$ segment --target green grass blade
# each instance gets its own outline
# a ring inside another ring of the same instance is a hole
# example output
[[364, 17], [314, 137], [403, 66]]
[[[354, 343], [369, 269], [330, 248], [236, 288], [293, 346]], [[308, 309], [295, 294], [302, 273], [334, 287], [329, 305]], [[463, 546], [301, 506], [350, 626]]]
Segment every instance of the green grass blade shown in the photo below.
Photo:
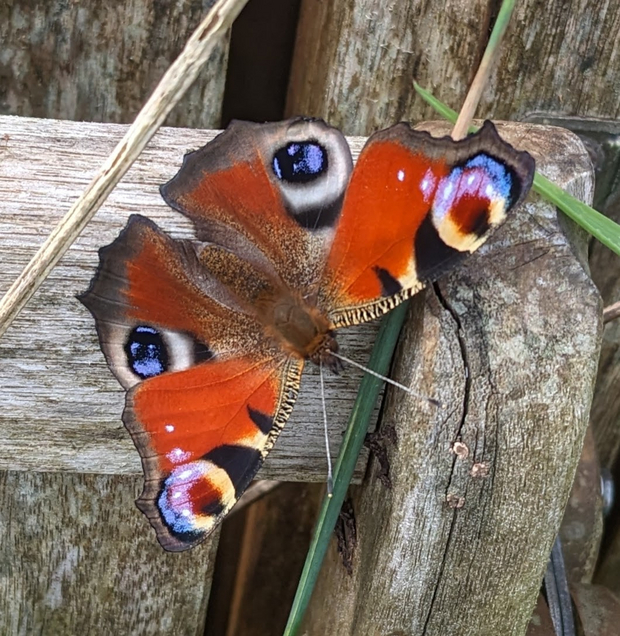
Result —
[[[334, 472], [333, 496], [324, 500], [319, 515], [317, 523], [285, 630], [284, 636], [294, 636], [298, 631], [313, 590], [326, 552], [360, 452], [362, 448], [374, 407], [383, 382], [367, 373], [361, 381], [359, 390], [343, 440]], [[382, 375], [387, 375], [400, 330], [405, 318], [408, 302], [398, 305], [382, 322], [367, 366]]]
[[493, 27], [483, 56], [493, 57], [497, 56], [496, 52], [502, 41], [510, 22], [515, 4], [515, 0], [504, 0], [502, 3]]
[[[534, 179], [533, 189], [546, 199], [551, 202], [594, 237], [618, 255], [620, 255], [620, 226], [616, 223], [593, 208], [575, 198], [537, 172]], [[415, 91], [443, 117], [452, 123], [456, 121], [457, 113], [441, 102], [416, 83], [414, 83]], [[477, 129], [473, 127], [469, 129], [473, 132]]]
[[586, 204], [570, 195], [561, 188], [537, 172], [534, 178], [533, 189], [555, 205], [573, 220], [599, 241], [618, 255], [620, 255], [620, 225]]

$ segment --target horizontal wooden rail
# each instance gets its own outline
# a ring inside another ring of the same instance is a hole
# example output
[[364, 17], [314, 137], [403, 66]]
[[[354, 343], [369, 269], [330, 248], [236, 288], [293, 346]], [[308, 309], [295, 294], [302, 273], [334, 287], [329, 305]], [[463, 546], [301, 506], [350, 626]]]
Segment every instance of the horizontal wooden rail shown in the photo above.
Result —
[[[87, 288], [98, 261], [97, 249], [113, 241], [132, 212], [147, 215], [177, 237], [192, 235], [189, 222], [164, 204], [157, 188], [178, 172], [184, 153], [207, 143], [218, 131], [162, 128], [98, 213], [0, 341], [0, 469], [107, 474], [140, 474], [140, 459], [120, 420], [125, 394], [104, 363], [91, 316], [74, 296]], [[91, 179], [96, 170], [125, 132], [128, 126], [8, 117], [0, 117], [0, 293], [4, 293], [52, 228]], [[318, 374], [309, 364], [293, 415], [259, 476], [269, 479], [308, 481], [324, 481], [327, 473]], [[352, 366], [339, 376], [327, 375], [325, 385], [332, 450], [335, 454], [362, 374]], [[375, 324], [346, 330], [339, 339], [343, 353], [365, 364], [376, 329]], [[351, 140], [357, 154], [364, 139]], [[361, 458], [356, 479], [360, 478], [366, 461]]]

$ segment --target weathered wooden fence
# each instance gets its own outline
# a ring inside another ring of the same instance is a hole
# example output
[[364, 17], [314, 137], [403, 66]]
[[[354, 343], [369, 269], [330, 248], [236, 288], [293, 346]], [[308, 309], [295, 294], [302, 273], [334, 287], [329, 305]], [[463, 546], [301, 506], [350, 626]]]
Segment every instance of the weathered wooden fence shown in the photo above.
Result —
[[[333, 545], [305, 624], [306, 634], [524, 635], [535, 602], [551, 542], [559, 527], [586, 430], [601, 333], [599, 296], [588, 276], [586, 238], [550, 206], [534, 197], [478, 257], [414, 301], [394, 367], [395, 378], [418, 384], [450, 405], [441, 413], [389, 391], [378, 430], [393, 469], [391, 490], [381, 483], [374, 460], [353, 497], [358, 539], [349, 576]], [[0, 634], [198, 634], [203, 632], [218, 539], [189, 553], [171, 556], [160, 549], [133, 501], [141, 486], [139, 460], [120, 421], [123, 394], [102, 361], [90, 318], [73, 296], [86, 288], [97, 260], [96, 249], [114, 238], [131, 212], [147, 214], [179, 237], [190, 228], [161, 201], [156, 187], [174, 174], [185, 151], [205, 143], [211, 133], [202, 130], [162, 129], [0, 343]], [[149, 0], [116, 4], [15, 1], [0, 8], [3, 72], [0, 78], [0, 109], [9, 116], [0, 119], [0, 289], [4, 291], [120, 138], [123, 129], [112, 123], [129, 121], [210, 3], [187, 0], [163, 5]], [[301, 3], [285, 113], [322, 116], [348, 134], [363, 135], [401, 119], [416, 121], [433, 115], [412, 93], [413, 77], [455, 107], [461, 102], [485, 42], [494, 4], [477, 0], [447, 3], [305, 0]], [[521, 2], [480, 115], [523, 120], [534, 113], [619, 118], [620, 45], [611, 34], [620, 17], [620, 4], [591, 7], [587, 2]], [[281, 631], [319, 496], [311, 485], [282, 489], [224, 527], [207, 621], [209, 634], [271, 635]], [[321, 483], [325, 473], [317, 376], [308, 375], [293, 417], [260, 475], [265, 478]], [[570, 132], [512, 124], [502, 131], [514, 144], [535, 154], [541, 171], [585, 201], [593, 198], [592, 168], [584, 148]], [[197, 128], [217, 127], [222, 107], [228, 45], [226, 41], [169, 123]], [[606, 355], [593, 425], [607, 468], [616, 466], [618, 446], [618, 331], [605, 333]], [[328, 384], [333, 443], [336, 447], [360, 375], [351, 371]], [[600, 507], [591, 510], [592, 527], [576, 545], [577, 561], [589, 544], [589, 561], [573, 582], [591, 583], [601, 530]], [[618, 261], [599, 254], [595, 273], [608, 302], [617, 299]], [[599, 576], [614, 592], [620, 590], [616, 567], [620, 529], [616, 524]], [[372, 344], [373, 325], [352, 332], [343, 345], [361, 361]], [[277, 21], [282, 1], [250, 0], [254, 7], [239, 18], [241, 34], [253, 31], [246, 15], [262, 3], [261, 13]], [[260, 32], [238, 41], [239, 58], [252, 63], [252, 47], [269, 47]], [[229, 73], [258, 75], [268, 87], [273, 69], [230, 67]], [[101, 121], [106, 123], [59, 122], [54, 119]], [[584, 498], [595, 497], [592, 483]]]

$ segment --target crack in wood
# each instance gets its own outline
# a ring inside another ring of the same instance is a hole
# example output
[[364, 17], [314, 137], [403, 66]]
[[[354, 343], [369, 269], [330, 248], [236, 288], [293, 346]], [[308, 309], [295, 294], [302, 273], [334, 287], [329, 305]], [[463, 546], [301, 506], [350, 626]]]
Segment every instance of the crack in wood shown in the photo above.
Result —
[[[433, 289], [440, 304], [448, 313], [454, 322], [465, 373], [465, 377], [462, 413], [455, 435], [451, 444], [451, 449], [456, 443], [461, 441], [461, 433], [468, 413], [471, 385], [471, 376], [468, 355], [460, 318], [441, 291], [438, 284], [434, 282]], [[456, 517], [458, 510], [464, 503], [464, 497], [459, 499], [459, 505], [451, 505], [453, 512], [440, 566], [429, 607], [420, 636], [428, 636], [427, 631], [439, 591], [440, 583], [443, 578], [444, 570], [450, 548], [455, 527]], [[456, 463], [459, 459], [458, 454], [454, 453], [450, 475], [445, 493], [446, 502], [450, 505], [450, 488], [455, 473]]]
[[[457, 313], [451, 306], [446, 298], [441, 292], [437, 283], [433, 285], [435, 293], [441, 305], [449, 314], [453, 320], [456, 326], [456, 334], [461, 354], [464, 370], [464, 386], [463, 405], [461, 417], [455, 434], [451, 446], [462, 441], [461, 436], [461, 432], [464, 426], [468, 413], [468, 407], [470, 398], [471, 386], [471, 377], [470, 368], [466, 344], [463, 335], [462, 325], [459, 317]], [[446, 496], [448, 495], [455, 469], [459, 457], [455, 452], [450, 477], [446, 491]]]

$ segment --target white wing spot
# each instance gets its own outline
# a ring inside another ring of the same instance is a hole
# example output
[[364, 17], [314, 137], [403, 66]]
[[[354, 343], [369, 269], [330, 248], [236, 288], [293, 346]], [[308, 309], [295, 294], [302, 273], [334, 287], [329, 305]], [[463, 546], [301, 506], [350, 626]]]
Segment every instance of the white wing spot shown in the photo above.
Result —
[[190, 453], [181, 449], [177, 447], [171, 450], [167, 455], [168, 459], [175, 463], [180, 463], [185, 461], [190, 458]]
[[428, 201], [431, 193], [436, 184], [436, 179], [431, 170], [429, 168], [425, 174], [420, 183], [420, 188], [425, 200]]
[[402, 169], [398, 171], [397, 176], [398, 180], [402, 182], [403, 180], [404, 182], [405, 174], [404, 169], [403, 171]]
[[172, 433], [175, 429], [175, 428], [172, 424], [166, 424], [165, 426], [165, 430], [170, 433], [171, 431]]

